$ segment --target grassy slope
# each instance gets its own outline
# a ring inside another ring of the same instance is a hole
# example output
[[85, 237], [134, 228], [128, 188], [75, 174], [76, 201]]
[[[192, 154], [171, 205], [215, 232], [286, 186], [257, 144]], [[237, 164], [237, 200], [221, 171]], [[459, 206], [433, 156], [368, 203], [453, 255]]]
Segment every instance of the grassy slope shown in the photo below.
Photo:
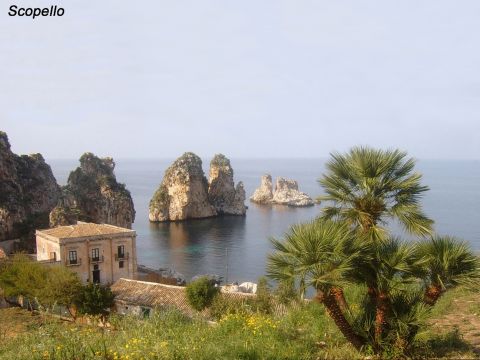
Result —
[[[0, 328], [8, 331], [0, 337], [0, 359], [152, 359], [346, 359], [361, 358], [342, 338], [320, 305], [314, 303], [290, 312], [287, 316], [277, 319], [261, 315], [240, 316], [231, 314], [216, 325], [209, 325], [200, 320], [189, 320], [173, 310], [146, 320], [131, 318], [112, 318], [115, 330], [104, 330], [100, 328], [42, 319], [19, 309], [0, 309]], [[418, 353], [419, 357], [475, 358], [474, 348], [469, 343], [475, 344], [480, 338], [479, 328], [474, 329], [480, 320], [480, 295], [460, 290], [455, 290], [443, 297], [434, 312], [431, 324], [419, 337]], [[460, 334], [465, 334], [464, 340]]]

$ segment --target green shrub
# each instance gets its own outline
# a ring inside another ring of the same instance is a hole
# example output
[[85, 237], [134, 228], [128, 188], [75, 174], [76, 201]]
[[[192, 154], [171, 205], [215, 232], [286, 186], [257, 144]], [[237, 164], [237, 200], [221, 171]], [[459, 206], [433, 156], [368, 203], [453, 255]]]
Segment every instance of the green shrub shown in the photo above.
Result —
[[256, 296], [253, 303], [256, 311], [261, 313], [270, 314], [272, 311], [272, 301], [273, 301], [268, 282], [265, 277], [260, 277], [257, 282], [257, 289]]
[[80, 293], [76, 300], [76, 304], [80, 313], [90, 315], [99, 315], [104, 316], [108, 314], [109, 310], [114, 304], [114, 295], [109, 287], [98, 284], [90, 283], [81, 289]]
[[211, 279], [206, 277], [202, 277], [187, 285], [186, 290], [187, 298], [189, 303], [195, 310], [200, 311], [210, 306], [215, 296], [219, 290], [214, 284]]
[[252, 299], [244, 299], [230, 298], [219, 294], [215, 296], [209, 308], [210, 312], [210, 315], [213, 319], [218, 320], [225, 316], [233, 314], [243, 314], [252, 313], [253, 303]]

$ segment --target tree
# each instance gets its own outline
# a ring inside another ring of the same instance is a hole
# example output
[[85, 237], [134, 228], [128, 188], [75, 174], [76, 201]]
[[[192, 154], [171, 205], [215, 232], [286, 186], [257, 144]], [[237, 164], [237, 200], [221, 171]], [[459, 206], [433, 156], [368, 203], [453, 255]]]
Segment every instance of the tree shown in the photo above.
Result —
[[[420, 184], [421, 175], [414, 172], [414, 160], [406, 158], [406, 154], [397, 150], [385, 151], [359, 147], [344, 155], [334, 153], [327, 165], [327, 173], [320, 181], [327, 194], [321, 198], [328, 202], [317, 222], [294, 226], [283, 240], [271, 240], [276, 252], [269, 256], [267, 268], [269, 276], [277, 280], [292, 281], [299, 284], [301, 293], [306, 286], [315, 287], [317, 300], [322, 303], [344, 336], [358, 349], [368, 345], [379, 355], [390, 346], [405, 352], [411, 345], [429, 311], [444, 291], [460, 284], [480, 285], [480, 263], [466, 243], [447, 237], [424, 238], [432, 232], [432, 221], [421, 210], [420, 197], [428, 188]], [[350, 284], [359, 284], [367, 290], [359, 311], [353, 314], [344, 296], [344, 287]], [[407, 242], [391, 236], [387, 226], [391, 220], [396, 220], [411, 234], [423, 237], [420, 242]]]
[[58, 304], [67, 306], [73, 317], [72, 305], [78, 295], [81, 285], [78, 276], [67, 268], [60, 266], [50, 266], [33, 261], [26, 254], [15, 254], [12, 259], [3, 263], [0, 269], [0, 287], [4, 289], [5, 296], [22, 296], [27, 299], [30, 307], [32, 301], [35, 301], [40, 308], [52, 308]]
[[84, 286], [83, 286], [76, 300], [76, 305], [78, 309], [79, 313], [83, 314], [92, 315], [99, 315], [103, 318], [109, 313], [109, 309], [113, 307], [114, 303], [114, 295], [109, 287], [99, 284], [90, 283]]
[[425, 287], [424, 300], [428, 305], [434, 305], [443, 293], [448, 289], [458, 285], [469, 285], [477, 286], [480, 279], [480, 261], [479, 257], [473, 254], [468, 244], [464, 242], [448, 236], [437, 236], [428, 240], [421, 242], [419, 246], [419, 256], [426, 259], [424, 283]]
[[41, 291], [39, 296], [41, 304], [48, 307], [52, 307], [57, 304], [64, 305], [75, 320], [76, 316], [76, 308], [75, 303], [80, 295], [82, 284], [77, 274], [62, 266], [50, 267], [47, 273], [46, 286]]
[[368, 147], [353, 147], [348, 154], [332, 153], [332, 159], [326, 164], [327, 173], [318, 181], [323, 187], [326, 194], [318, 199], [332, 203], [323, 208], [323, 218], [338, 219], [346, 222], [377, 239], [385, 236], [387, 232], [384, 226], [389, 220], [396, 219], [410, 233], [417, 235], [431, 235], [433, 221], [424, 214], [420, 207], [419, 200], [428, 187], [420, 184], [421, 174], [414, 172], [415, 160], [406, 158], [406, 153], [398, 150], [379, 150]]
[[375, 324], [377, 344], [380, 342], [384, 324], [383, 319], [388, 307], [390, 289], [388, 283], [379, 284], [377, 280], [385, 278], [380, 270], [382, 266], [382, 242], [388, 241], [389, 232], [386, 226], [389, 221], [395, 220], [399, 222], [406, 231], [414, 235], [426, 236], [431, 234], [433, 221], [426, 216], [421, 209], [420, 202], [421, 197], [428, 187], [421, 184], [421, 174], [414, 172], [415, 160], [407, 157], [407, 153], [397, 150], [381, 150], [368, 147], [354, 147], [346, 154], [333, 153], [331, 159], [327, 164], [327, 172], [319, 181], [323, 187], [326, 194], [321, 199], [330, 203], [323, 209], [322, 217], [328, 219], [337, 219], [352, 226], [361, 237], [371, 246], [366, 257], [370, 260], [359, 265], [360, 272], [357, 277], [362, 282], [366, 282], [370, 301], [376, 308]]
[[341, 306], [344, 302], [342, 287], [347, 281], [347, 274], [352, 271], [355, 260], [361, 253], [354, 240], [353, 234], [349, 227], [345, 224], [328, 220], [321, 220], [305, 224], [293, 226], [286, 235], [284, 241], [271, 239], [275, 252], [268, 257], [267, 270], [268, 276], [279, 281], [288, 281], [297, 280], [315, 288], [316, 292], [315, 299], [326, 307], [328, 313], [345, 337], [358, 349], [365, 345], [366, 339], [356, 333], [346, 318]]
[[200, 311], [210, 306], [214, 298], [219, 291], [212, 280], [205, 276], [203, 276], [192, 282], [187, 285], [186, 290], [187, 299], [189, 303], [195, 310]]
[[4, 291], [5, 297], [16, 297], [21, 296], [28, 299], [29, 308], [31, 309], [31, 301], [41, 298], [44, 289], [47, 285], [47, 275], [48, 269], [40, 264], [31, 260], [26, 254], [16, 254], [9, 260], [3, 263], [0, 272], [0, 286]]
[[256, 295], [254, 303], [255, 310], [259, 312], [266, 313], [266, 314], [271, 313], [272, 309], [272, 297], [269, 284], [268, 285], [268, 280], [264, 277], [260, 277], [257, 282], [257, 288]]

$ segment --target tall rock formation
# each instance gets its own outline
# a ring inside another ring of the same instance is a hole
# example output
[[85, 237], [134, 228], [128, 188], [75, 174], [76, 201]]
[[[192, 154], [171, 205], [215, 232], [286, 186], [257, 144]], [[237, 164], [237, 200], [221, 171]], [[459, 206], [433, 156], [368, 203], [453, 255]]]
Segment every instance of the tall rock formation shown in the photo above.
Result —
[[150, 202], [149, 211], [149, 221], [156, 222], [174, 220], [184, 220], [190, 218], [203, 218], [216, 216], [217, 212], [208, 199], [208, 183], [203, 171], [201, 158], [191, 152], [187, 152], [177, 159], [165, 172], [164, 177], [160, 186], [154, 194]]
[[33, 240], [35, 228], [48, 228], [48, 215], [57, 202], [60, 195], [60, 189], [49, 165], [45, 163], [41, 154], [24, 155], [18, 156], [11, 151], [10, 144], [6, 133], [0, 131], [0, 241], [20, 237], [29, 240]]
[[268, 204], [272, 202], [273, 198], [273, 192], [272, 179], [271, 175], [267, 174], [266, 174], [261, 177], [261, 183], [260, 187], [256, 189], [254, 193], [250, 198], [251, 201], [256, 203], [263, 204]]
[[313, 206], [314, 202], [307, 194], [298, 190], [298, 183], [294, 180], [285, 179], [281, 177], [277, 178], [274, 192], [272, 189], [272, 180], [271, 176], [267, 174], [262, 176], [260, 187], [256, 189], [250, 200], [253, 202], [261, 204], [275, 204], [292, 206], [296, 207]]
[[246, 211], [245, 200], [245, 190], [242, 182], [239, 182], [235, 189], [233, 177], [233, 171], [229, 159], [222, 154], [218, 154], [211, 160], [210, 167], [209, 178], [208, 197], [209, 201], [215, 208], [218, 214], [233, 215], [245, 215]]
[[112, 158], [99, 158], [91, 153], [86, 153], [80, 157], [80, 166], [70, 173], [67, 185], [62, 188], [62, 197], [50, 214], [50, 226], [73, 224], [78, 220], [90, 222], [110, 224], [127, 228], [131, 228], [135, 218], [134, 205], [130, 193], [123, 184], [117, 182], [114, 172], [115, 163]]

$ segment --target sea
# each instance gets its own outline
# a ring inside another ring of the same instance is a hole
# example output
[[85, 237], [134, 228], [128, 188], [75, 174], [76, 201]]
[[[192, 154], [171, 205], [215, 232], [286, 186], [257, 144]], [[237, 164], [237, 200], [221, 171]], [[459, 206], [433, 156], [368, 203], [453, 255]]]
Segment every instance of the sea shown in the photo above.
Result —
[[[223, 277], [224, 281], [231, 282], [255, 281], [265, 274], [266, 258], [272, 251], [270, 238], [282, 238], [292, 225], [313, 220], [320, 214], [322, 204], [306, 208], [294, 208], [283, 206], [264, 206], [251, 203], [248, 199], [259, 185], [261, 176], [266, 173], [271, 174], [274, 179], [279, 176], [296, 180], [300, 189], [314, 198], [322, 194], [322, 189], [318, 182], [325, 170], [326, 159], [231, 159], [235, 183], [242, 180], [246, 189], [248, 210], [246, 216], [231, 216], [166, 223], [150, 223], [148, 219], [148, 206], [150, 199], [162, 180], [164, 171], [175, 159], [116, 159], [115, 173], [118, 181], [124, 183], [132, 195], [137, 216], [132, 228], [137, 231], [137, 249], [138, 263], [153, 268], [167, 268], [180, 273], [188, 280], [196, 275], [213, 274]], [[435, 221], [435, 230], [438, 234], [455, 236], [469, 242], [474, 251], [480, 251], [480, 160], [418, 160], [416, 170], [423, 174], [423, 184], [429, 187], [422, 200], [423, 208], [427, 215]], [[69, 173], [79, 165], [77, 160], [55, 160], [47, 159], [59, 184], [66, 184]], [[408, 238], [396, 224], [392, 224], [392, 231], [398, 235]], [[203, 167], [207, 176], [210, 159], [204, 159]]]

